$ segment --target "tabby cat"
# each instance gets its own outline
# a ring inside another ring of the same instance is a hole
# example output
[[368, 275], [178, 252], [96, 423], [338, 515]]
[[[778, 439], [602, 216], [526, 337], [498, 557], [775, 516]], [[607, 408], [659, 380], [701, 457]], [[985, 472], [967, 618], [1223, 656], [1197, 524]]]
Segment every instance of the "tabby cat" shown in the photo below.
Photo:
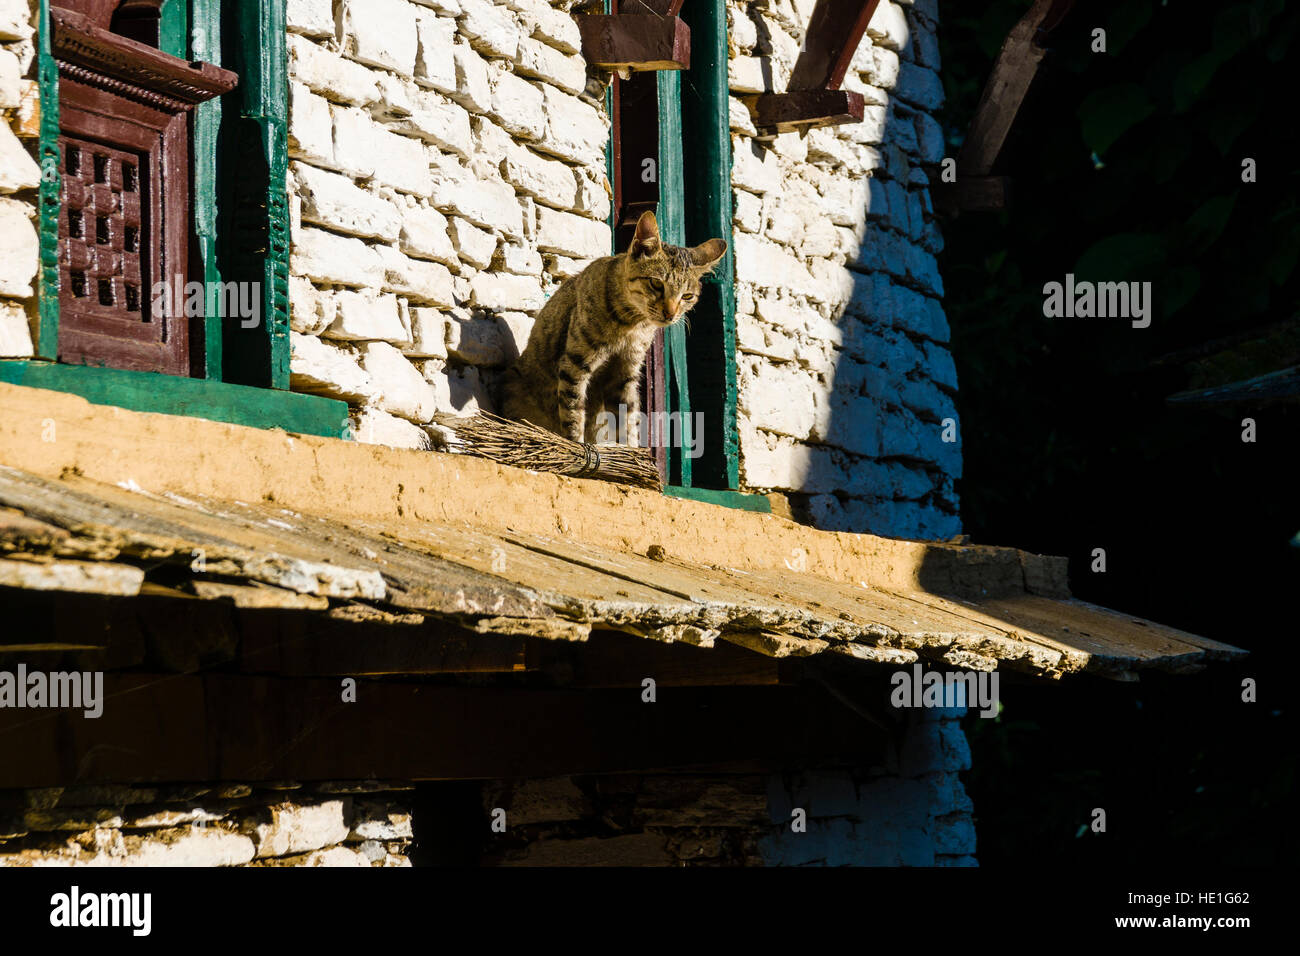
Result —
[[[576, 441], [597, 441], [597, 420], [604, 409], [617, 414], [619, 404], [626, 406], [626, 421], [636, 421], [640, 411], [640, 383], [644, 360], [656, 331], [681, 319], [698, 301], [702, 277], [720, 261], [728, 247], [722, 239], [712, 239], [692, 248], [677, 247], [661, 241], [653, 212], [642, 213], [628, 252], [592, 261], [581, 273], [564, 282], [540, 310], [524, 352], [504, 374], [502, 411], [507, 418], [527, 421]], [[628, 443], [634, 443], [634, 429], [628, 428]]]

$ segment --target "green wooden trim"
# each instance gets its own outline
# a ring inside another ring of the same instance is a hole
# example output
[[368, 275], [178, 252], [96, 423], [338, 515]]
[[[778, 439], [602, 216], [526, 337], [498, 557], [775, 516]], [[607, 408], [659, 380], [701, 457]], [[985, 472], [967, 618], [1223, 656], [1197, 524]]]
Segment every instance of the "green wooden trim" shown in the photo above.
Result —
[[144, 372], [42, 362], [0, 361], [0, 382], [76, 394], [94, 404], [115, 406], [137, 411], [186, 416], [259, 428], [280, 428], [291, 432], [329, 437], [342, 437], [349, 421], [347, 403], [323, 397]]
[[[614, 157], [615, 152], [613, 116], [613, 77], [606, 86], [604, 97], [605, 114], [609, 122], [609, 132], [605, 149], [605, 162], [607, 181], [611, 196], [610, 210], [607, 220], [611, 235], [610, 254], [614, 255], [621, 251], [616, 248], [615, 234], [617, 227], [618, 210], [612, 200], [612, 194], [615, 180]], [[611, 0], [604, 0], [603, 11], [608, 15], [611, 11]]]
[[664, 488], [664, 494], [672, 497], [714, 504], [735, 509], [761, 513], [771, 513], [771, 503], [768, 498], [762, 495], [748, 494], [732, 490], [722, 490], [692, 487], [670, 486]]
[[49, 0], [39, 0], [38, 86], [40, 107], [39, 148], [41, 174], [38, 219], [39, 266], [37, 284], [39, 325], [35, 353], [39, 357], [53, 360], [57, 355], [59, 318], [58, 225], [61, 212], [61, 164], [58, 144], [59, 120], [58, 69], [50, 48]]
[[[205, 343], [205, 378], [218, 381], [223, 379], [223, 337], [222, 320], [212, 295], [223, 281], [218, 255], [219, 238], [217, 197], [219, 193], [218, 164], [219, 141], [224, 104], [218, 99], [200, 103], [195, 112], [193, 140], [194, 172], [193, 212], [194, 228], [200, 260], [199, 266], [209, 302], [204, 323]], [[221, 0], [188, 0], [191, 4], [190, 57], [220, 66], [222, 62], [221, 27]]]
[[189, 59], [189, 0], [162, 0], [160, 8], [159, 35], [159, 47], [161, 51], [180, 58]]
[[716, 237], [728, 240], [728, 253], [706, 282], [698, 306], [692, 311], [687, 353], [689, 385], [696, 411], [703, 413], [705, 430], [701, 457], [695, 460], [692, 485], [731, 489], [739, 485], [738, 450], [734, 239], [732, 223], [731, 149], [728, 103], [726, 11], [722, 0], [694, 0], [683, 5], [681, 14], [691, 29], [691, 69], [686, 73], [682, 98], [682, 132], [691, 149], [692, 161], [685, 175], [685, 241], [691, 245]]
[[[658, 223], [662, 238], [670, 244], [681, 245], [685, 240], [684, 180], [681, 117], [681, 75], [679, 71], [658, 71], [657, 76], [659, 126], [659, 152], [657, 170], [659, 181]], [[687, 340], [684, 322], [667, 327], [664, 333], [665, 395], [666, 412], [680, 414], [682, 446], [668, 448], [668, 481], [677, 485], [690, 487], [693, 483], [693, 461], [682, 452], [691, 444], [690, 431], [693, 425], [688, 377]]]
[[258, 326], [245, 329], [240, 321], [223, 322], [224, 380], [286, 390], [290, 384], [289, 300], [288, 293], [290, 232], [287, 186], [287, 123], [288, 93], [285, 0], [227, 0], [222, 11], [223, 62], [240, 75], [240, 85], [230, 96], [219, 139], [219, 156], [233, 158], [222, 166], [226, 204], [222, 226], [222, 269], [226, 282], [255, 282], [261, 286], [262, 316]]

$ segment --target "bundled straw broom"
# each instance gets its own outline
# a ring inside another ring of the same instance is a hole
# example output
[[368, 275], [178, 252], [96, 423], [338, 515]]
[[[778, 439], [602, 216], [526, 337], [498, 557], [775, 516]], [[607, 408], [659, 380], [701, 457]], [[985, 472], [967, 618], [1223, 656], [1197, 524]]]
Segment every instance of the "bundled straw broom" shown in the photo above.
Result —
[[485, 412], [471, 416], [462, 417], [444, 413], [435, 414], [434, 424], [454, 435], [446, 450], [481, 457], [516, 467], [577, 477], [597, 478], [662, 491], [662, 481], [652, 450], [615, 444], [598, 445], [576, 442], [525, 421], [513, 421]]

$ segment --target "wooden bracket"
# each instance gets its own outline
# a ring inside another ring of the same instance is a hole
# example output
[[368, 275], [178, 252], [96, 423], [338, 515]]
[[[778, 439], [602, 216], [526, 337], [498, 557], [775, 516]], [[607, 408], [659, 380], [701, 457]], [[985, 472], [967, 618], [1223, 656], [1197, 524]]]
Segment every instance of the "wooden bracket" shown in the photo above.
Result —
[[857, 92], [831, 89], [821, 89], [776, 94], [762, 94], [753, 99], [754, 126], [767, 132], [782, 133], [857, 122], [862, 121], [864, 114], [864, 97]]
[[690, 65], [690, 31], [685, 22], [678, 16], [621, 13], [612, 15], [596, 14], [575, 16], [582, 38], [582, 53], [588, 63], [602, 70], [658, 71], [688, 69]]
[[818, 0], [808, 26], [803, 47], [792, 71], [787, 92], [763, 94], [756, 98], [753, 108], [755, 126], [763, 132], [780, 133], [860, 122], [865, 114], [862, 94], [838, 89], [880, 0]]

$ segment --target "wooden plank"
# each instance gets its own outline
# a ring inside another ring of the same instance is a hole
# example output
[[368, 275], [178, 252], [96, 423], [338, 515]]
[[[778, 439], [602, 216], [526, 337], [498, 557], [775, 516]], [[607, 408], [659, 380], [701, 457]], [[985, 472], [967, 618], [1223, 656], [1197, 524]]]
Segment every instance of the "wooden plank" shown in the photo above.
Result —
[[724, 644], [707, 650], [682, 644], [659, 644], [628, 635], [597, 631], [585, 645], [572, 651], [557, 646], [539, 660], [538, 665], [543, 671], [556, 674], [556, 680], [563, 686], [594, 688], [642, 688], [644, 679], [653, 679], [657, 688], [686, 687], [778, 685], [783, 677], [777, 662], [767, 657]]
[[105, 649], [103, 645], [78, 644], [54, 642], [45, 642], [43, 643], [32, 643], [18, 644], [0, 643], [0, 655], [8, 655], [42, 653], [52, 653], [61, 654], [66, 652], [97, 651]]
[[1073, 0], [1035, 0], [1033, 6], [1012, 28], [1002, 46], [989, 78], [984, 87], [958, 158], [958, 178], [989, 176], [995, 167], [1023, 102], [1047, 51], [1043, 45], [1046, 34], [1058, 24], [1072, 6]]
[[262, 585], [240, 585], [216, 581], [194, 580], [190, 584], [198, 598], [209, 600], [228, 600], [240, 609], [291, 609], [324, 610], [329, 607], [329, 601], [325, 598]]
[[545, 603], [572, 616], [614, 623], [634, 623], [645, 615], [691, 623], [699, 617], [701, 609], [690, 600], [636, 581], [612, 575], [594, 562], [588, 566], [570, 561], [560, 551], [535, 545], [552, 541], [531, 536], [507, 536], [422, 522], [405, 530], [402, 541], [442, 558], [491, 574], [502, 581], [528, 587]]
[[214, 528], [239, 528], [241, 543], [248, 534], [251, 540], [265, 540], [269, 549], [342, 566], [368, 566], [381, 573], [386, 584], [385, 593], [375, 596], [358, 595], [383, 600], [399, 608], [443, 614], [530, 617], [550, 617], [551, 611], [533, 590], [511, 586], [497, 576], [484, 573], [474, 566], [449, 561], [353, 523], [347, 526], [310, 515], [196, 497], [190, 504], [193, 513], [208, 516]]
[[793, 69], [788, 86], [788, 90], [838, 89], [856, 50], [878, 5], [878, 0], [818, 0], [808, 24], [803, 47]]
[[832, 763], [883, 764], [890, 741], [885, 734], [814, 687], [671, 687], [658, 690], [658, 703], [644, 703], [639, 688], [554, 690], [522, 687], [466, 687], [379, 681], [358, 681], [356, 703], [342, 701], [339, 679], [108, 674], [102, 717], [92, 720], [68, 711], [0, 709], [0, 789], [99, 783], [229, 780], [474, 779], [747, 767], [760, 773]]
[[800, 657], [809, 656], [822, 652], [829, 646], [826, 641], [798, 637], [773, 631], [733, 631], [722, 634], [723, 639], [737, 645], [772, 658]]
[[78, 548], [72, 536], [66, 530], [50, 524], [36, 520], [14, 509], [0, 509], [0, 553], [13, 551], [32, 550], [50, 553], [62, 548], [69, 548], [75, 551], [85, 551]]
[[509, 536], [512, 542], [533, 552], [563, 560], [570, 566], [598, 570], [620, 582], [620, 586], [649, 587], [669, 600], [686, 601], [692, 612], [689, 618], [683, 615], [683, 623], [694, 622], [706, 627], [741, 626], [748, 628], [761, 627], [799, 627], [808, 624], [812, 616], [805, 610], [791, 606], [785, 606], [755, 591], [702, 569], [671, 560], [656, 560], [640, 555], [597, 548], [570, 540], [537, 536]]
[[349, 565], [331, 564], [327, 558], [339, 556], [337, 552], [325, 556], [303, 545], [286, 547], [283, 539], [275, 542], [279, 550], [273, 550], [270, 535], [259, 536], [246, 528], [237, 542], [228, 537], [241, 529], [232, 522], [222, 522], [171, 501], [80, 479], [52, 482], [0, 465], [0, 504], [20, 509], [32, 517], [69, 529], [93, 541], [107, 553], [123, 553], [158, 561], [171, 560], [189, 566], [200, 557], [207, 573], [223, 576], [244, 576], [301, 591], [339, 597], [378, 597], [386, 593], [382, 577], [371, 564], [353, 561]]
[[116, 596], [133, 596], [138, 595], [145, 573], [134, 566], [99, 562], [55, 561], [43, 563], [5, 559], [0, 559], [0, 587], [39, 591], [63, 591]]
[[358, 676], [490, 673], [518, 673], [527, 669], [524, 639], [485, 634], [426, 619], [419, 626], [403, 628], [357, 624], [287, 613], [241, 614], [240, 625], [239, 669], [245, 673], [290, 676]]
[[679, 16], [668, 17], [646, 14], [591, 14], [575, 17], [581, 33], [583, 55], [589, 64], [604, 70], [656, 71], [690, 69], [690, 30]]
[[826, 637], [910, 650], [930, 659], [943, 660], [954, 652], [1001, 660], [1020, 668], [1049, 675], [1083, 667], [1085, 660], [1080, 654], [1071, 659], [1065, 647], [1022, 640], [1003, 629], [944, 609], [942, 599], [921, 592], [908, 596], [871, 588], [853, 587], [806, 574], [782, 574], [767, 571], [739, 572], [715, 568], [712, 572], [760, 593], [769, 594], [773, 600], [804, 608], [829, 629]]
[[368, 534], [323, 519], [235, 503], [160, 497], [78, 479], [55, 483], [0, 467], [0, 501], [57, 524], [75, 525], [81, 533], [132, 554], [183, 563], [195, 573], [223, 578], [244, 577], [297, 592], [335, 598], [385, 599], [401, 608], [452, 615], [545, 617], [553, 613], [535, 594], [478, 571], [402, 545], [389, 538]]
[[[861, 644], [883, 652], [839, 651], [861, 659], [896, 660], [890, 649], [962, 667], [990, 669], [999, 661], [1050, 677], [1084, 669], [1108, 675], [1151, 665], [1183, 670], [1205, 659], [1240, 657], [1240, 649], [1078, 602], [1024, 593], [966, 602], [917, 589], [893, 591], [856, 587], [803, 573], [709, 568], [541, 535], [495, 534], [421, 521], [402, 526], [399, 537], [359, 520], [348, 525], [280, 509], [198, 498], [158, 497], [75, 478], [54, 482], [0, 466], [0, 542], [46, 540], [59, 554], [87, 552], [110, 559], [125, 555], [168, 567], [167, 585], [187, 572], [201, 596], [253, 607], [290, 605], [322, 611], [327, 596], [350, 602], [328, 612], [344, 618], [423, 627], [425, 612], [456, 618], [484, 634], [525, 635], [563, 641], [584, 641], [593, 627], [622, 630], [661, 642], [684, 642], [710, 648], [721, 635], [767, 654], [810, 653]], [[133, 595], [141, 591], [144, 571], [133, 566], [66, 561], [41, 564], [9, 558], [1, 565], [15, 587], [73, 587], [95, 591], [128, 574]], [[982, 562], [981, 549], [949, 549], [940, 555], [946, 581], [961, 582], [965, 564]], [[1021, 554], [1007, 551], [1006, 574], [1023, 577]], [[154, 583], [149, 593], [181, 594], [176, 588]], [[282, 586], [283, 591], [249, 585], [258, 581]], [[318, 596], [305, 602], [288, 591]]]
[[762, 94], [754, 99], [754, 124], [760, 131], [783, 133], [859, 122], [863, 119], [865, 106], [862, 94], [852, 91], [825, 89]]
[[1263, 374], [1228, 384], [1182, 391], [1169, 396], [1166, 401], [1172, 403], [1207, 404], [1255, 401], [1290, 398], [1300, 396], [1300, 365], [1289, 368]]
[[77, 394], [93, 404], [116, 406], [137, 411], [186, 416], [258, 428], [281, 428], [289, 432], [339, 438], [347, 418], [347, 403], [318, 396], [256, 388], [222, 382], [126, 370], [14, 360], [0, 361], [0, 381], [30, 387]]
[[1030, 595], [971, 602], [986, 614], [1089, 652], [1097, 668], [1156, 666], [1175, 669], [1204, 659], [1237, 659], [1248, 655], [1245, 650], [1077, 600], [1064, 601]]

